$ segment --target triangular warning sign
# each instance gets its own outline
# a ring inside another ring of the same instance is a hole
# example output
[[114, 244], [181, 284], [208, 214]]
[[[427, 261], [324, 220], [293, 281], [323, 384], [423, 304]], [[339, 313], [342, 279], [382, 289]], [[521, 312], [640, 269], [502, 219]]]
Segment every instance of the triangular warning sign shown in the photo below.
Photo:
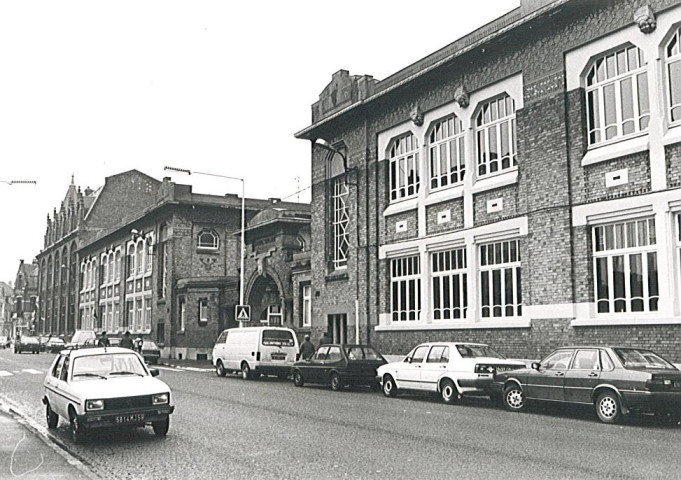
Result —
[[250, 306], [248, 305], [241, 305], [237, 306], [237, 320], [242, 321], [248, 321], [250, 318]]

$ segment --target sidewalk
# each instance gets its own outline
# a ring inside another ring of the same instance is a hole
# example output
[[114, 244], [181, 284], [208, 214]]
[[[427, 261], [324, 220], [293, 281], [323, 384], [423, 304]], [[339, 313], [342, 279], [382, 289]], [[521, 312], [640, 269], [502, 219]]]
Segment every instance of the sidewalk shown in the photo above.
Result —
[[43, 438], [20, 420], [4, 409], [0, 407], [0, 479], [22, 478], [28, 480], [52, 479], [77, 480], [95, 479], [99, 477], [86, 470], [80, 462], [48, 440]]
[[[189, 370], [197, 370], [201, 371], [208, 370], [213, 370], [213, 366], [210, 360], [202, 360], [180, 359], [160, 358], [157, 365], [172, 367]], [[153, 369], [154, 365], [148, 365]]]

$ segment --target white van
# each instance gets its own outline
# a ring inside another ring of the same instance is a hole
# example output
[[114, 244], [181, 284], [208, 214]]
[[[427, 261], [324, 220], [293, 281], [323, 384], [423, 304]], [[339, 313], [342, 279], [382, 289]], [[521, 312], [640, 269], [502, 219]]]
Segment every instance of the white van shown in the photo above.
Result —
[[224, 330], [220, 335], [213, 349], [212, 356], [217, 376], [223, 376], [228, 372], [240, 372], [243, 379], [256, 378], [260, 375], [276, 375], [283, 379], [289, 375], [291, 367], [298, 357], [299, 353], [298, 342], [294, 331], [288, 328], [259, 326], [255, 327], [235, 328]]

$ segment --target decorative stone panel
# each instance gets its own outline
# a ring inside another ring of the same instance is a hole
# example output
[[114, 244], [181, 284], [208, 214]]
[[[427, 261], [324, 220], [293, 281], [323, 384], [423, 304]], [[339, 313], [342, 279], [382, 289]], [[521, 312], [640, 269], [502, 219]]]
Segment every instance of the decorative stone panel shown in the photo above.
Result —
[[[518, 188], [516, 184], [510, 186], [487, 191], [474, 195], [474, 205], [475, 225], [480, 225], [516, 216], [518, 213]], [[502, 210], [496, 211], [488, 212], [488, 201], [493, 203], [501, 199], [503, 206]]]
[[[595, 164], [584, 167], [585, 173], [585, 192], [587, 201], [600, 201], [634, 195], [650, 191], [650, 164], [648, 151]], [[628, 183], [610, 187], [606, 187], [606, 180], [609, 173], [626, 169], [628, 172]]]
[[[431, 205], [426, 207], [427, 227], [427, 235], [442, 233], [462, 229], [464, 224], [463, 213], [463, 199], [459, 198]], [[439, 220], [441, 212], [449, 211], [449, 221], [445, 221]]]
[[[416, 209], [404, 212], [389, 216], [385, 218], [385, 227], [386, 225], [384, 236], [385, 243], [391, 243], [397, 241], [418, 237], [417, 211]], [[404, 223], [406, 222], [407, 229], [400, 228]]]

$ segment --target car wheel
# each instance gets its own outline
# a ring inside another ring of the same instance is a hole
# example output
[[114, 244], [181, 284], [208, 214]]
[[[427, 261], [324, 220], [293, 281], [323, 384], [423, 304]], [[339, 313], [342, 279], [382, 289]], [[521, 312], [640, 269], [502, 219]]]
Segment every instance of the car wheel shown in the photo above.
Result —
[[330, 378], [330, 386], [333, 391], [340, 391], [343, 387], [343, 385], [340, 377], [337, 373], [333, 373]]
[[76, 444], [80, 443], [84, 440], [85, 434], [85, 429], [78, 421], [76, 415], [72, 411], [70, 421], [70, 430], [72, 442]]
[[520, 387], [516, 384], [512, 384], [504, 389], [503, 402], [505, 408], [511, 411], [522, 411], [525, 407], [525, 398], [524, 393]]
[[163, 436], [167, 435], [169, 428], [169, 417], [166, 417], [164, 420], [156, 422], [152, 422], [152, 427], [154, 432], [156, 436]]
[[621, 405], [618, 397], [613, 391], [607, 391], [600, 394], [597, 399], [595, 405], [597, 416], [601, 422], [610, 424], [615, 423], [621, 418]]
[[218, 360], [218, 361], [216, 364], [216, 369], [215, 371], [217, 376], [223, 377], [226, 375], [226, 371], [224, 367], [224, 366], [220, 360]]
[[251, 377], [250, 369], [249, 365], [245, 362], [243, 362], [241, 368], [241, 373], [242, 379], [247, 380], [249, 380]]
[[55, 429], [58, 425], [59, 418], [57, 414], [51, 410], [49, 403], [46, 406], [46, 421], [48, 429]]
[[301, 372], [297, 370], [293, 373], [293, 382], [296, 387], [302, 387], [304, 384], [304, 380]]
[[383, 379], [383, 387], [382, 389], [385, 396], [390, 397], [395, 397], [398, 392], [398, 388], [397, 388], [393, 378], [391, 375], [386, 375]]
[[458, 391], [454, 383], [450, 379], [445, 379], [442, 383], [440, 391], [442, 400], [444, 403], [449, 404], [455, 403], [459, 396]]

